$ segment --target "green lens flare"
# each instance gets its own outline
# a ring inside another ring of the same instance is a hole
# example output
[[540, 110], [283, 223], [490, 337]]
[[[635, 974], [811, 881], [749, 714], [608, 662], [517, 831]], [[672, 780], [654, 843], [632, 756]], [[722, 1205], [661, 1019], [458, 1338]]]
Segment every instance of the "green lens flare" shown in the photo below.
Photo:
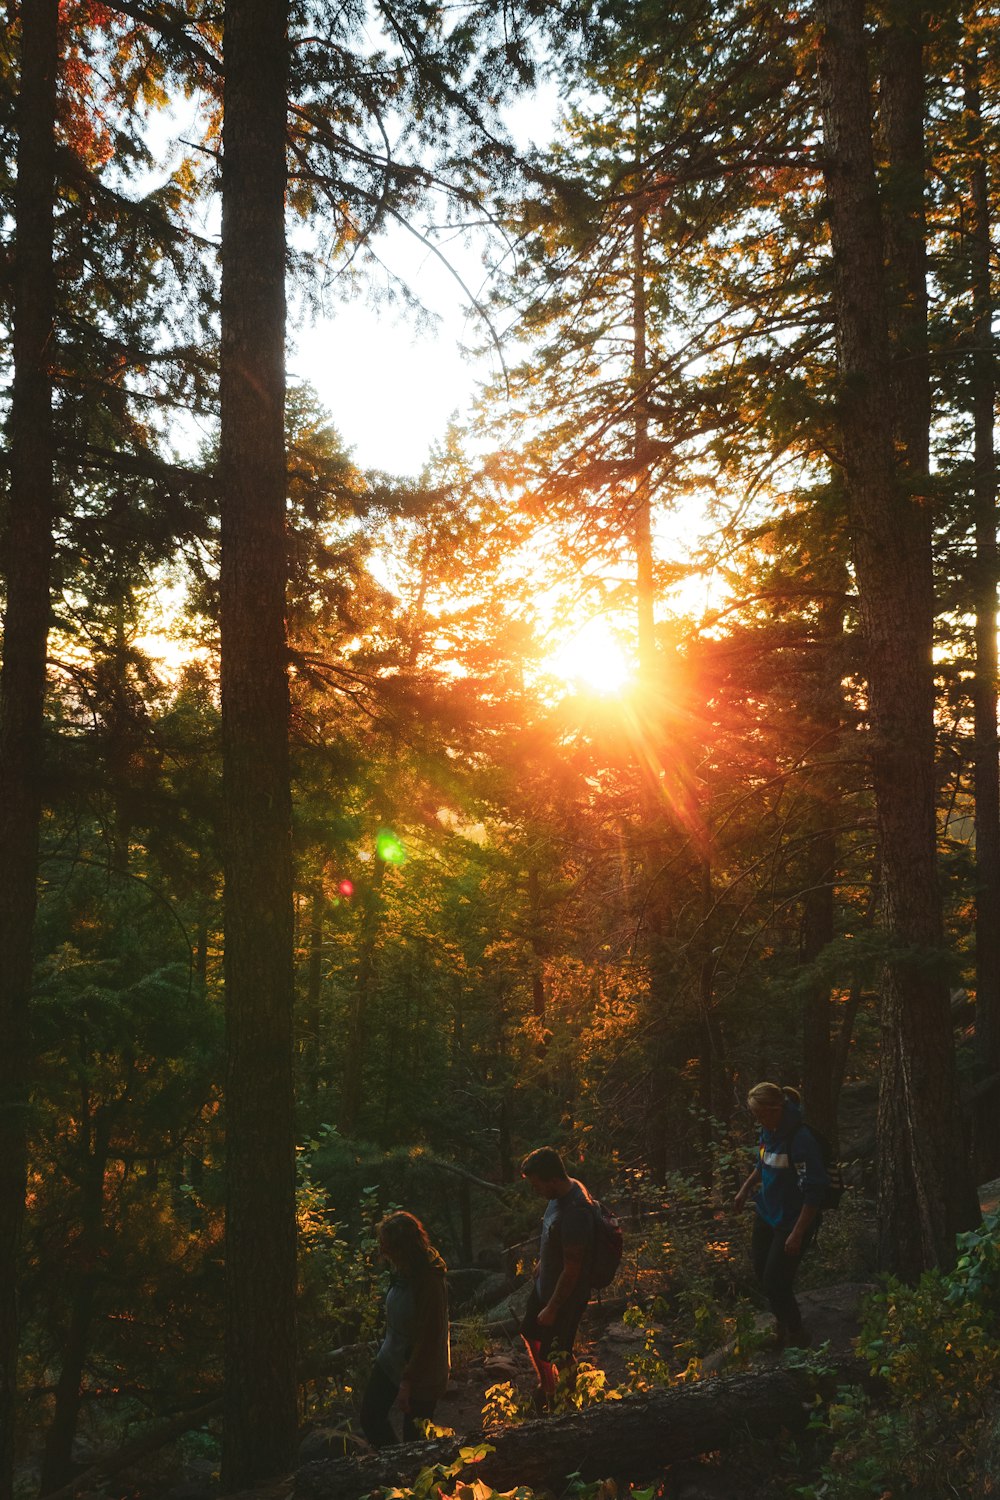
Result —
[[376, 852], [378, 857], [388, 864], [401, 865], [405, 862], [407, 856], [401, 841], [395, 833], [390, 830], [385, 829], [379, 831], [376, 840]]

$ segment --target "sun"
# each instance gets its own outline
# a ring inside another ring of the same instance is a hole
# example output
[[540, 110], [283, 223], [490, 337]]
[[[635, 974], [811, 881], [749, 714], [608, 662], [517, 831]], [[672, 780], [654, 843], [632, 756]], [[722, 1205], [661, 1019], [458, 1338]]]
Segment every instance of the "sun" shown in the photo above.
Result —
[[596, 615], [576, 632], [563, 638], [545, 658], [544, 665], [548, 672], [568, 684], [601, 695], [612, 696], [621, 692], [633, 680], [634, 670], [620, 639], [605, 617]]

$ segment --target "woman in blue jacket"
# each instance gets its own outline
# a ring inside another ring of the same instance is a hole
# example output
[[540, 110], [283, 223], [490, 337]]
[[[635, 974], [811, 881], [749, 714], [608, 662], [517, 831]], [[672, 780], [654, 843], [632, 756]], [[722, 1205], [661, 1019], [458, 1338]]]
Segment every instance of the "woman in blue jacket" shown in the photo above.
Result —
[[754, 1196], [755, 1219], [751, 1250], [754, 1271], [776, 1319], [775, 1347], [808, 1345], [809, 1340], [794, 1293], [794, 1283], [802, 1255], [814, 1238], [824, 1194], [829, 1180], [818, 1141], [803, 1121], [800, 1098], [796, 1090], [765, 1081], [754, 1086], [748, 1093], [748, 1108], [759, 1127], [758, 1164], [736, 1195], [736, 1207], [741, 1210], [752, 1192]]

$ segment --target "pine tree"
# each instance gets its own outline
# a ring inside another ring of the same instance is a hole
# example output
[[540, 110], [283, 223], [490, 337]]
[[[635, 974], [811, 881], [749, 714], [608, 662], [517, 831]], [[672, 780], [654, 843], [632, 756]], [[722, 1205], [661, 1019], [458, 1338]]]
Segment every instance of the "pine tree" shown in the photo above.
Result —
[[[881, 1263], [913, 1276], [926, 1265], [948, 1265], [953, 1259], [955, 1234], [976, 1220], [978, 1211], [965, 1159], [959, 1118], [948, 988], [940, 967], [942, 932], [937, 874], [931, 636], [933, 613], [929, 529], [917, 496], [908, 492], [896, 467], [894, 437], [900, 431], [892, 374], [890, 299], [883, 272], [883, 228], [873, 156], [867, 46], [860, 0], [824, 0], [817, 9], [827, 188], [834, 259], [834, 301], [839, 363], [841, 449], [866, 651], [872, 762], [888, 929], [895, 950], [888, 963], [883, 1003], [880, 1110], [879, 1234]], [[915, 448], [921, 437], [903, 432], [912, 473], [927, 467]], [[896, 260], [892, 268], [909, 287], [909, 271]], [[911, 155], [900, 164], [912, 174], [920, 169]], [[897, 322], [897, 338], [905, 346], [909, 331]]]
[[[981, 49], [975, 18], [968, 16], [963, 47], [962, 78], [967, 127], [968, 216], [967, 251], [972, 308], [971, 411], [973, 430], [973, 510], [975, 530], [974, 580], [976, 631], [974, 698], [974, 785], [976, 824], [976, 1045], [978, 1066], [983, 1080], [1000, 1075], [1000, 746], [997, 729], [997, 587], [998, 573], [997, 518], [997, 481], [994, 428], [997, 378], [993, 331], [994, 294], [991, 261], [991, 228], [995, 214], [991, 199], [991, 177], [984, 121]], [[992, 1177], [1000, 1164], [1000, 1134], [992, 1091], [977, 1103], [975, 1125], [976, 1164], [983, 1178]]]
[[10, 424], [10, 481], [4, 541], [6, 592], [0, 708], [0, 863], [4, 871], [0, 901], [0, 946], [4, 955], [0, 994], [0, 1030], [4, 1036], [0, 1078], [0, 1498], [11, 1494], [18, 1338], [17, 1290], [26, 1175], [25, 1132], [29, 1085], [28, 1007], [32, 980], [32, 951], [42, 793], [43, 708], [46, 688], [46, 654], [50, 617], [50, 573], [55, 515], [52, 361], [55, 319], [54, 228], [56, 160], [56, 96], [59, 53], [57, 0], [39, 0], [22, 6], [14, 256], [13, 377]]
[[229, 1492], [288, 1471], [293, 1457], [297, 1422], [295, 1310], [296, 1225], [292, 1063], [292, 879], [288, 731], [289, 699], [285, 627], [287, 552], [285, 536], [286, 476], [284, 417], [287, 9], [273, 0], [229, 0], [224, 17], [223, 197], [219, 484], [221, 493], [221, 675], [224, 809], [227, 1171], [226, 1366], [222, 1486]]

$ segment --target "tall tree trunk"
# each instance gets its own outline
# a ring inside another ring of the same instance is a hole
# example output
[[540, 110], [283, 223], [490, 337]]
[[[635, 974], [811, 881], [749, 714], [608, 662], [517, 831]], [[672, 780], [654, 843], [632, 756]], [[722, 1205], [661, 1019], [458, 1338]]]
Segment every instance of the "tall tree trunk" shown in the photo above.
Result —
[[222, 184], [221, 431], [219, 467], [222, 505], [221, 662], [224, 806], [227, 1192], [226, 1213], [226, 1355], [222, 1481], [227, 1493], [289, 1471], [295, 1451], [297, 1416], [295, 1301], [296, 1241], [292, 1064], [293, 928], [285, 588], [286, 584], [284, 395], [285, 261], [284, 226], [287, 16], [284, 0], [228, 0], [224, 18], [224, 110]]
[[643, 728], [647, 728], [651, 715], [655, 668], [654, 589], [652, 534], [648, 383], [645, 228], [641, 198], [642, 164], [638, 156], [641, 121], [638, 107], [636, 113], [637, 153], [633, 218], [632, 314], [633, 322], [633, 350], [632, 373], [634, 412], [634, 458], [635, 468], [633, 538], [636, 561], [637, 634], [640, 675], [643, 694]]
[[[666, 748], [662, 696], [657, 679], [651, 473], [647, 308], [647, 231], [645, 219], [642, 105], [637, 91], [634, 120], [635, 146], [632, 216], [632, 276], [631, 299], [632, 337], [633, 462], [634, 472], [632, 535], [636, 572], [636, 631], [638, 666], [638, 690], [633, 728], [636, 765], [640, 780], [639, 797], [640, 820], [639, 853], [643, 876], [641, 906], [650, 966], [651, 1003], [661, 1017], [667, 1015], [672, 997], [664, 982], [666, 966], [662, 963], [665, 889], [658, 876], [664, 842], [664, 787], [662, 766], [679, 757], [677, 747]], [[654, 1080], [650, 1093], [649, 1144], [651, 1165], [656, 1181], [663, 1182], [668, 1168], [666, 1121], [669, 1107], [663, 1073], [653, 1064]], [[703, 1148], [710, 1109], [703, 1101], [712, 1091], [711, 1047], [706, 1013], [702, 1012], [699, 1093], [703, 1106], [700, 1140]], [[710, 1004], [713, 975], [711, 965], [700, 972], [696, 1005]], [[671, 804], [666, 810], [683, 825], [685, 808]], [[703, 1149], [701, 1158], [704, 1171], [709, 1155]], [[703, 991], [706, 984], [710, 995], [706, 1003]]]
[[515, 1180], [514, 1165], [512, 1150], [512, 1113], [509, 1092], [506, 1088], [500, 1098], [497, 1117], [498, 1163], [500, 1182], [506, 1185]]
[[474, 1264], [474, 1244], [473, 1229], [474, 1225], [472, 1204], [471, 1187], [470, 1183], [463, 1179], [459, 1185], [459, 1193], [461, 1228], [461, 1251], [464, 1264], [469, 1265]]
[[[919, 5], [909, 0], [891, 0], [882, 41], [881, 134], [887, 169], [882, 213], [887, 273], [886, 312], [890, 355], [897, 479], [910, 531], [909, 559], [914, 572], [914, 597], [921, 656], [931, 663], [934, 617], [931, 524], [926, 492], [930, 422], [926, 337], [926, 253], [924, 240], [923, 19]], [[906, 1001], [890, 987], [882, 996], [878, 1121], [879, 1154], [878, 1197], [887, 1209], [879, 1215], [879, 1264], [914, 1279], [927, 1261], [913, 1230], [898, 1244], [894, 1222], [920, 1219], [919, 1191], [906, 1156], [895, 1144], [908, 1136], [910, 1112], [899, 1033], [898, 1006]], [[924, 941], [941, 941], [940, 905], [930, 916], [939, 935], [932, 939], [930, 925]], [[931, 725], [933, 713], [933, 679], [928, 665]], [[891, 900], [891, 872], [885, 860], [886, 892]], [[923, 755], [933, 763], [933, 739]], [[930, 802], [935, 794], [925, 785], [925, 795]]]
[[368, 1016], [378, 989], [378, 954], [383, 908], [381, 890], [385, 872], [385, 861], [375, 856], [372, 881], [362, 889], [358, 959], [348, 1020], [343, 1078], [337, 1125], [340, 1135], [351, 1137], [356, 1130], [363, 1097], [368, 1031]]
[[[537, 866], [532, 865], [527, 872], [528, 912], [528, 933], [532, 954], [531, 965], [532, 1003], [532, 1016], [543, 1024], [546, 1018], [547, 1001], [545, 983], [545, 930], [543, 921], [540, 876]], [[544, 1035], [540, 1046], [545, 1049]]]
[[28, 1011], [32, 971], [32, 938], [36, 907], [41, 788], [41, 753], [49, 621], [54, 492], [54, 445], [51, 366], [55, 316], [54, 233], [56, 82], [59, 56], [57, 0], [35, 0], [21, 8], [21, 65], [17, 111], [18, 134], [14, 256], [13, 379], [9, 428], [10, 483], [5, 551], [9, 562], [0, 695], [0, 885], [0, 1075], [0, 1500], [8, 1500], [12, 1489], [18, 1334], [17, 1283], [26, 1176], [26, 1122], [28, 1087]]
[[[808, 1120], [822, 1131], [831, 1142], [835, 1142], [837, 1131], [834, 1098], [831, 1020], [831, 988], [828, 980], [818, 979], [812, 983], [802, 1002], [802, 1085]], [[800, 957], [805, 966], [813, 965], [834, 937], [834, 883], [837, 859], [837, 840], [835, 829], [823, 825], [813, 833], [806, 868], [807, 889], [803, 901]], [[816, 815], [823, 820], [829, 818], [830, 806], [819, 802]]]
[[104, 688], [108, 696], [106, 712], [108, 737], [105, 758], [105, 772], [110, 783], [112, 806], [111, 826], [109, 831], [111, 867], [119, 875], [127, 874], [129, 868], [134, 800], [132, 757], [135, 747], [136, 729], [129, 689], [127, 607], [130, 589], [123, 570], [116, 567], [114, 583], [114, 650], [106, 666], [108, 678]]
[[[996, 379], [992, 329], [991, 228], [988, 167], [984, 137], [978, 47], [974, 33], [967, 39], [963, 70], [969, 161], [968, 255], [973, 311], [971, 389], [974, 453], [973, 504], [975, 531], [974, 593], [976, 620], [976, 661], [974, 683], [974, 772], [976, 847], [976, 987], [975, 1036], [977, 1069], [983, 1081], [1000, 1074], [1000, 750], [997, 727], [997, 587], [998, 565], [994, 416], [996, 400]], [[1000, 1171], [1000, 1114], [994, 1089], [977, 1100], [973, 1125], [976, 1164], [982, 1180]]]
[[320, 873], [312, 880], [309, 897], [308, 956], [305, 997], [300, 1035], [302, 1073], [301, 1080], [313, 1108], [317, 1107], [322, 1061], [322, 1022], [321, 1013], [323, 982], [323, 949], [324, 927], [327, 910], [327, 899], [322, 876]]
[[715, 997], [716, 956], [714, 911], [715, 897], [711, 860], [706, 852], [700, 863], [701, 902], [702, 916], [700, 940], [701, 956], [698, 968], [699, 1046], [698, 1081], [700, 1169], [703, 1186], [710, 1191], [714, 1176], [714, 1121], [717, 1111], [717, 1101], [722, 1095], [717, 1065], [722, 1063], [723, 1051], [720, 1045], [718, 1019]]
[[887, 930], [891, 948], [884, 985], [879, 1125], [878, 1219], [880, 1263], [907, 1275], [953, 1261], [955, 1233], [975, 1222], [978, 1210], [965, 1155], [958, 1106], [948, 988], [939, 960], [942, 937], [940, 897], [937, 884], [932, 657], [933, 600], [927, 511], [900, 480], [895, 467], [896, 419], [883, 265], [883, 229], [872, 154], [870, 89], [862, 0], [818, 0], [820, 82], [823, 108], [826, 187], [834, 256], [834, 300], [840, 381], [839, 416], [854, 558], [866, 648], [871, 751], [877, 826], [885, 880]]
[[[841, 770], [832, 754], [843, 719], [842, 678], [842, 651], [844, 636], [844, 599], [832, 593], [819, 607], [818, 643], [820, 647], [815, 692], [817, 711], [809, 718], [809, 734], [819, 761], [809, 782], [812, 805], [809, 849], [805, 867], [806, 891], [803, 900], [800, 955], [803, 965], [814, 965], [835, 935], [835, 887], [838, 853], [836, 824], [842, 789]], [[827, 979], [816, 979], [804, 997], [802, 1007], [802, 1084], [808, 1118], [836, 1145], [838, 1131], [836, 1102], [841, 1079], [835, 1078], [832, 1027], [831, 986]], [[837, 588], [847, 590], [846, 565], [838, 569]]]
[[83, 1171], [77, 1268], [71, 1297], [69, 1323], [61, 1357], [60, 1371], [56, 1386], [52, 1420], [45, 1438], [39, 1493], [43, 1497], [66, 1486], [74, 1476], [72, 1453], [81, 1409], [84, 1371], [90, 1349], [91, 1333], [97, 1297], [101, 1246], [104, 1230], [104, 1190], [112, 1121], [107, 1107], [98, 1107], [89, 1123], [85, 1106], [81, 1123]]
[[894, 402], [894, 428], [905, 487], [913, 503], [908, 510], [920, 543], [920, 559], [923, 566], [922, 587], [930, 601], [926, 631], [929, 640], [933, 627], [932, 522], [929, 488], [930, 425], [932, 412], [927, 321], [928, 304], [925, 193], [925, 94], [924, 61], [926, 15], [916, 0], [891, 0], [884, 34], [880, 92], [880, 133], [888, 167], [883, 212], [888, 289], [887, 314]]

